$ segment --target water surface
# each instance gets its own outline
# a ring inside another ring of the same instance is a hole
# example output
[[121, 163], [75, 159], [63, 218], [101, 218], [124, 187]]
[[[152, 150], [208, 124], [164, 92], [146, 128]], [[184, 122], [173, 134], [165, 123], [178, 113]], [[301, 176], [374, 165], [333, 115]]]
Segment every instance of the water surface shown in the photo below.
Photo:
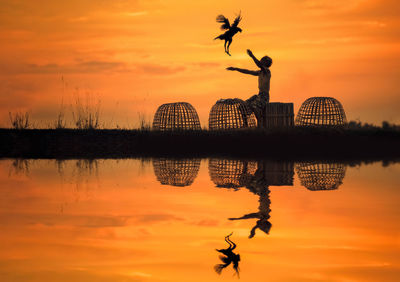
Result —
[[0, 215], [2, 225], [0, 235], [0, 281], [239, 281], [231, 263], [218, 276], [213, 267], [222, 263], [216, 250], [229, 247], [223, 238], [232, 232], [231, 240], [238, 245], [233, 252], [240, 254], [239, 271], [241, 281], [396, 281], [400, 274], [400, 205], [400, 165], [376, 163], [357, 166], [320, 162], [286, 162], [209, 159], [168, 159], [130, 160], [69, 160], [65, 161], [45, 160], [0, 160]]

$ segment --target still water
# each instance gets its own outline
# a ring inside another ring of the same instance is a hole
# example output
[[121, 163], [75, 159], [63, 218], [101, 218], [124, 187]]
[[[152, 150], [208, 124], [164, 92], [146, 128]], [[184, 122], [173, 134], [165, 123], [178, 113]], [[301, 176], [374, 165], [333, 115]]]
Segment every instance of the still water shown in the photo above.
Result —
[[231, 281], [400, 281], [400, 164], [375, 163], [349, 166], [345, 164], [320, 162], [287, 162], [210, 159], [162, 159], [130, 160], [69, 160], [65, 161], [45, 160], [0, 160], [0, 216], [1, 220], [0, 245], [0, 281]]

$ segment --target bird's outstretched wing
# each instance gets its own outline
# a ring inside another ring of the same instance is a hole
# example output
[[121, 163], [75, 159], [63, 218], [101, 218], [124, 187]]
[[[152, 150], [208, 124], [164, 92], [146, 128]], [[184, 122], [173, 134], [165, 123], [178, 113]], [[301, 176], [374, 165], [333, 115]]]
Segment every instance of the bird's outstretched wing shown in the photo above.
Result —
[[222, 15], [218, 15], [216, 19], [216, 20], [218, 23], [222, 23], [221, 28], [221, 30], [229, 29], [231, 27], [230, 24], [229, 20], [224, 16]]
[[242, 18], [241, 15], [241, 11], [239, 14], [235, 19], [233, 25], [232, 23], [232, 27], [237, 27]]

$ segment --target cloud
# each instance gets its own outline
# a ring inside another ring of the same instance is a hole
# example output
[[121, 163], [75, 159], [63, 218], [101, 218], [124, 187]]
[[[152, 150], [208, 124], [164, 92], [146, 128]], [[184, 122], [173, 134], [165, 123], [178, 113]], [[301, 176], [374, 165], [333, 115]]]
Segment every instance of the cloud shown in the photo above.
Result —
[[183, 66], [177, 66], [173, 67], [155, 64], [150, 64], [146, 63], [148, 64], [140, 64], [136, 65], [136, 69], [144, 73], [146, 73], [158, 75], [164, 75], [173, 74], [184, 71], [186, 68]]
[[209, 67], [214, 67], [221, 66], [221, 63], [215, 62], [194, 62], [196, 63], [192, 63], [192, 65], [200, 67], [208, 68]]
[[188, 47], [199, 48], [207, 48], [205, 49], [214, 48], [219, 48], [220, 46], [221, 45], [216, 43], [210, 44], [205, 44], [193, 43], [189, 43], [185, 45]]
[[17, 74], [57, 74], [80, 73], [91, 73], [108, 72], [112, 71], [119, 72], [129, 71], [127, 68], [125, 63], [116, 61], [86, 61], [73, 64], [65, 64], [63, 65], [55, 63], [44, 64], [42, 65], [37, 64], [17, 63], [0, 63], [0, 74], [6, 75]]
[[132, 218], [133, 221], [137, 223], [141, 223], [148, 224], [157, 222], [168, 221], [173, 221], [171, 220], [177, 221], [181, 221], [184, 219], [183, 218], [168, 214], [142, 214], [144, 215], [139, 215]]
[[[32, 262], [28, 260], [19, 260], [17, 264], [13, 260], [14, 265], [10, 265], [4, 262], [0, 262], [0, 273], [3, 281], [56, 281], [60, 282], [81, 281], [113, 282], [118, 281], [128, 281], [133, 282], [148, 281], [148, 277], [143, 275], [145, 273], [134, 272], [127, 275], [125, 274], [105, 274], [91, 271], [84, 269], [75, 270], [73, 269], [66, 269], [64, 270], [56, 269], [49, 271], [36, 269], [32, 266]], [[20, 268], [18, 271], [9, 271], [15, 264], [25, 267], [23, 272]]]
[[132, 12], [124, 13], [124, 15], [131, 17], [143, 16], [148, 14], [148, 11], [139, 11], [135, 12]]
[[173, 74], [184, 71], [186, 68], [183, 66], [167, 66], [158, 64], [144, 63], [137, 63], [130, 65], [120, 61], [108, 61], [94, 60], [92, 61], [86, 61], [70, 64], [60, 64], [56, 63], [42, 64], [14, 63], [4, 62], [0, 62], [0, 74], [5, 75], [28, 74], [69, 74], [76, 73], [81, 74], [88, 73], [121, 72], [132, 72], [159, 75], [166, 75]]
[[361, 38], [353, 37], [333, 37], [332, 38], [328, 38], [308, 39], [304, 39], [298, 40], [294, 42], [295, 44], [304, 45], [319, 45], [328, 44], [339, 43], [341, 44], [359, 42], [363, 40]]
[[193, 225], [200, 226], [207, 226], [205, 227], [217, 226], [219, 225], [219, 221], [212, 219], [205, 219], [201, 220], [192, 222]]
[[1, 222], [5, 225], [31, 225], [40, 224], [48, 226], [65, 225], [84, 227], [94, 228], [105, 227], [114, 227], [125, 226], [127, 221], [129, 217], [125, 216], [95, 216], [77, 215], [43, 214], [1, 214], [0, 216]]
[[47, 226], [73, 226], [90, 228], [113, 227], [117, 227], [126, 226], [132, 223], [145, 225], [159, 222], [174, 221], [180, 221], [184, 220], [183, 218], [168, 214], [147, 214], [128, 216], [108, 216], [86, 215], [49, 214], [14, 214], [4, 213], [0, 215], [0, 219], [3, 225], [30, 225], [41, 224]]

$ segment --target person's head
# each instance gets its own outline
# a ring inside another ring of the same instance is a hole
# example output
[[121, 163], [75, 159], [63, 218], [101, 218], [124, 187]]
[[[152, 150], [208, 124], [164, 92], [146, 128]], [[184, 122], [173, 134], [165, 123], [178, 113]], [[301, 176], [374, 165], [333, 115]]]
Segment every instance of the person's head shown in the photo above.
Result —
[[268, 56], [264, 56], [260, 61], [260, 63], [264, 66], [268, 68], [272, 65], [272, 59]]
[[258, 220], [257, 223], [258, 228], [263, 231], [267, 234], [269, 234], [270, 230], [272, 226], [272, 225], [268, 220], [267, 218], [265, 218]]

